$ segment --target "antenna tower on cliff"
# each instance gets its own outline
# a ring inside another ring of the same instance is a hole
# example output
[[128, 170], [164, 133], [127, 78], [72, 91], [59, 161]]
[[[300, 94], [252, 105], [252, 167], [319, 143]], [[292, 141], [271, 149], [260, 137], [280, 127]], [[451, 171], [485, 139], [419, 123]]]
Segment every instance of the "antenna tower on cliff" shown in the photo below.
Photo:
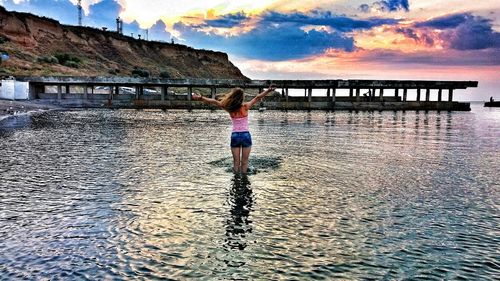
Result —
[[119, 34], [123, 34], [123, 22], [119, 16], [116, 20], [117, 26], [117, 33]]
[[78, 0], [77, 6], [78, 12], [78, 25], [81, 26], [82, 26], [82, 9], [81, 0]]

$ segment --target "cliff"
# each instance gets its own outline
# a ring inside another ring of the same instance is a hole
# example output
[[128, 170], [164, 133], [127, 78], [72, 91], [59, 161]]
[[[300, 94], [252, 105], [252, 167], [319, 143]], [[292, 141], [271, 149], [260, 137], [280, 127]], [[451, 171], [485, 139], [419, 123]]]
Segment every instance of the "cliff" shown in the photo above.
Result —
[[232, 79], [248, 79], [229, 60], [226, 53], [195, 49], [184, 45], [140, 40], [111, 31], [105, 31], [93, 28], [62, 25], [56, 20], [25, 13], [7, 11], [4, 7], [0, 6], [0, 52], [8, 54], [9, 59], [2, 62], [0, 66], [0, 75], [38, 75], [47, 76], [51, 75], [92, 76], [118, 76], [147, 75], [166, 78], [209, 78]]

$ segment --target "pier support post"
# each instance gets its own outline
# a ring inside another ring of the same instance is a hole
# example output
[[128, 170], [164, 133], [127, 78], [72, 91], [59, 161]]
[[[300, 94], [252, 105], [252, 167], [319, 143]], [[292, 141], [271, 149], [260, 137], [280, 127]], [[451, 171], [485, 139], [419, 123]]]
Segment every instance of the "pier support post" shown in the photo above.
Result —
[[408, 89], [406, 88], [404, 89], [403, 90], [403, 102], [406, 102], [407, 100], [407, 95]]
[[417, 92], [416, 101], [420, 101], [421, 97], [421, 89], [419, 88], [418, 87]]
[[84, 100], [87, 100], [88, 98], [88, 87], [89, 86], [85, 85], [83, 87], [83, 92]]
[[442, 100], [442, 89], [439, 89], [438, 92], [438, 102], [441, 102]]
[[327, 88], [327, 97], [330, 97], [330, 88]]
[[[113, 100], [113, 92], [115, 91], [115, 87], [114, 87], [110, 85], [109, 88], [109, 99], [112, 100]], [[118, 88], [117, 86], [116, 88]]]
[[167, 93], [168, 89], [168, 87], [166, 86], [161, 86], [161, 101], [165, 101], [165, 97]]
[[[119, 87], [118, 85], [114, 87], [115, 95], [119, 95], [120, 93], [120, 85]], [[110, 86], [111, 88], [113, 87], [111, 86]]]
[[336, 101], [336, 88], [332, 88], [332, 102], [335, 103]]
[[384, 100], [383, 96], [384, 98], [384, 88], [380, 88], [380, 94], [379, 92], [380, 101], [383, 102]]
[[135, 86], [135, 99], [138, 100], [139, 100], [140, 95], [142, 94], [141, 87], [139, 86]]
[[287, 87], [285, 90], [285, 99], [287, 103], [289, 99], [289, 90]]
[[356, 88], [356, 102], [360, 102], [360, 91], [361, 89], [360, 88]]
[[308, 102], [311, 103], [312, 99], [312, 88], [308, 88], [307, 90], [308, 94]]
[[192, 99], [192, 95], [193, 89], [190, 85], [188, 88], [188, 92], [187, 97], [188, 101], [191, 101]]
[[39, 98], [38, 95], [37, 89], [37, 85], [33, 84], [35, 83], [29, 82], [29, 98], [31, 99], [35, 99]]
[[353, 88], [349, 88], [349, 96], [351, 100], [353, 97], [353, 93], [354, 89]]
[[57, 99], [60, 100], [62, 99], [62, 87], [63, 86], [59, 85], [57, 87]]
[[46, 91], [46, 89], [44, 85], [36, 85], [35, 88], [36, 97], [39, 98], [39, 94], [47, 92]]
[[69, 85], [65, 85], [65, 93], [68, 94], [70, 93], [70, 86]]
[[216, 95], [216, 87], [211, 87], [211, 98], [214, 99], [215, 99]]
[[452, 88], [450, 88], [449, 91], [448, 100], [450, 103], [453, 102], [453, 93], [454, 89]]
[[430, 90], [428, 87], [426, 90], [426, 102], [429, 102], [430, 100]]
[[399, 95], [399, 88], [396, 88], [395, 90], [395, 94], [394, 97], [395, 95], [395, 100], [398, 101]]

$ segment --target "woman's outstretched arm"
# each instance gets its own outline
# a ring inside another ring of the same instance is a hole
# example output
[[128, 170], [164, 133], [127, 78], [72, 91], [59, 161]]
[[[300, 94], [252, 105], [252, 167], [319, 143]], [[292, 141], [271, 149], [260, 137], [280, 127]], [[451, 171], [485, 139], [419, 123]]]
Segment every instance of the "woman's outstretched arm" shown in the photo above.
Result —
[[193, 100], [197, 101], [201, 101], [207, 104], [216, 106], [220, 108], [222, 108], [222, 105], [220, 101], [210, 98], [208, 98], [198, 94], [193, 94], [192, 97]]
[[248, 108], [250, 108], [255, 104], [263, 99], [266, 95], [270, 93], [276, 89], [276, 86], [272, 85], [270, 87], [264, 91], [260, 93], [256, 96], [249, 102], [248, 103]]

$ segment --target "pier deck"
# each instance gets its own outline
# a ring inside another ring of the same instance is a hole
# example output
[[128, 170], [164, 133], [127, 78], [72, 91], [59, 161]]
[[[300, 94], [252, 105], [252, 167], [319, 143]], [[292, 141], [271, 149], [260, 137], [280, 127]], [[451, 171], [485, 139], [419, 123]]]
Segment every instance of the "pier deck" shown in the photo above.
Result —
[[[318, 109], [323, 110], [470, 110], [470, 104], [453, 101], [453, 94], [455, 90], [478, 86], [478, 81], [437, 81], [415, 80], [241, 80], [219, 79], [173, 79], [118, 77], [16, 77], [16, 81], [29, 83], [29, 99], [42, 99], [68, 107], [102, 107], [125, 108], [157, 108], [161, 109], [180, 108], [208, 108], [203, 104], [191, 100], [193, 89], [206, 96], [214, 97], [222, 90], [227, 91], [228, 88], [239, 87], [246, 89], [257, 89], [253, 92], [261, 91], [270, 85], [275, 85], [279, 94], [267, 97], [262, 105], [269, 109], [302, 110]], [[303, 95], [290, 95], [290, 89], [296, 92], [297, 88], [303, 90]], [[408, 93], [411, 89], [414, 99], [410, 101]], [[319, 88], [322, 94], [318, 95]]]

